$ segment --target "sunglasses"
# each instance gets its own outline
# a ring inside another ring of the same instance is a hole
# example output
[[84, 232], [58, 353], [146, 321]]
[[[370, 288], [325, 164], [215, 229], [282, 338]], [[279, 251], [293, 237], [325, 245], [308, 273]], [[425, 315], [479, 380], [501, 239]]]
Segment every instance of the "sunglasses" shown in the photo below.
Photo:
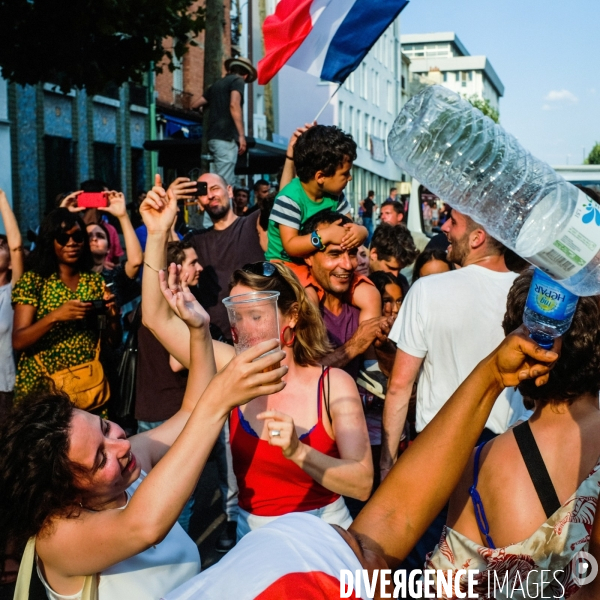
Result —
[[278, 271], [274, 264], [269, 262], [258, 262], [254, 263], [248, 263], [242, 267], [242, 271], [249, 274], [257, 275], [265, 277], [271, 277], [277, 274]]
[[61, 246], [66, 246], [71, 239], [75, 244], [80, 244], [84, 242], [84, 235], [83, 230], [79, 229], [74, 232], [70, 234], [63, 231], [57, 232], [54, 238], [57, 243]]

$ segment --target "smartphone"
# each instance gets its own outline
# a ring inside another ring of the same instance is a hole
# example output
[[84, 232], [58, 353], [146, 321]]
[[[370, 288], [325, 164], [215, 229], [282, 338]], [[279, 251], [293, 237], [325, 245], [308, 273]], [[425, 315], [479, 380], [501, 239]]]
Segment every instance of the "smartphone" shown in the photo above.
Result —
[[207, 184], [208, 183], [199, 181], [197, 182], [196, 183], [196, 187], [197, 185], [195, 192], [193, 192], [196, 197], [202, 196], [206, 196], [208, 193], [207, 188]]
[[108, 207], [108, 194], [105, 192], [99, 192], [95, 193], [91, 192], [83, 192], [77, 196], [77, 203], [78, 207], [93, 208], [104, 207]]

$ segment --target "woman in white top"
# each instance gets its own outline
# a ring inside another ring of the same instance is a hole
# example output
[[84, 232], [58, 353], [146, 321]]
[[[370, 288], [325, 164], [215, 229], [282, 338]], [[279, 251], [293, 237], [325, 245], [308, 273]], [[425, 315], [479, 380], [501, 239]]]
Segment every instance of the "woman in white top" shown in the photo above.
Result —
[[[251, 362], [277, 346], [277, 341], [265, 342], [238, 356], [217, 377], [208, 327], [209, 318], [186, 287], [178, 293], [178, 307], [190, 330], [191, 367], [186, 391], [180, 411], [159, 427], [127, 439], [122, 429], [115, 424], [75, 408], [65, 395], [44, 393], [22, 401], [0, 431], [0, 539], [10, 539], [19, 550], [34, 536], [39, 573], [46, 584], [49, 598], [80, 598], [86, 576], [98, 574], [99, 600], [159, 598], [198, 572], [200, 567], [197, 548], [176, 523], [177, 517], [193, 491], [213, 445], [230, 411], [255, 397], [280, 391], [284, 386], [281, 380], [287, 369], [283, 367], [261, 373], [285, 357], [281, 351]], [[24, 571], [19, 578], [30, 576]]]

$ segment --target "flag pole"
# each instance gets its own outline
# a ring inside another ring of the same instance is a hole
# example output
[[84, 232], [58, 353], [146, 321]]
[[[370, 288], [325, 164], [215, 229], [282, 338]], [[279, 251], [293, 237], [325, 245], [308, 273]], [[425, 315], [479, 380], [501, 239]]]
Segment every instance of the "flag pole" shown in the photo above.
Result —
[[334, 91], [320, 110], [314, 119], [315, 122], [317, 122], [319, 118], [341, 87], [342, 83], [339, 83]]

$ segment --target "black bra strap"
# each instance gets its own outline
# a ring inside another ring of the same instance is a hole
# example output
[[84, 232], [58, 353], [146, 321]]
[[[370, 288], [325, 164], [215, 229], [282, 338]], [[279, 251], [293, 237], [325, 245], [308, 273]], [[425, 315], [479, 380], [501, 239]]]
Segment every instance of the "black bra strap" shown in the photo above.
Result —
[[514, 434], [521, 453], [530, 476], [547, 518], [556, 512], [561, 505], [555, 489], [532, 432], [528, 421], [526, 421], [512, 430]]
[[[331, 425], [333, 423], [331, 414], [330, 409], [330, 368], [323, 365], [322, 368], [321, 383], [324, 396], [324, 402], [327, 415]], [[326, 381], [326, 391], [325, 393], [325, 383]], [[325, 378], [325, 381], [322, 380]]]

